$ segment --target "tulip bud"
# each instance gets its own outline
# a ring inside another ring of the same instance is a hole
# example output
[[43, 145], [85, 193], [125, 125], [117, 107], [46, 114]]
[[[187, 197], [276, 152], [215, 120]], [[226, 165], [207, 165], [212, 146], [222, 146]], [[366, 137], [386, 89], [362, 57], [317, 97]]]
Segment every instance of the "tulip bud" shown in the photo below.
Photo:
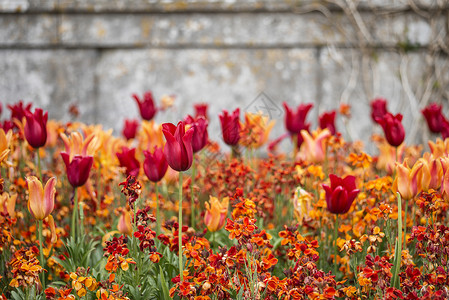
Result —
[[66, 168], [67, 177], [69, 182], [73, 187], [77, 187], [81, 186], [85, 184], [89, 177], [90, 171], [93, 164], [93, 157], [89, 156], [75, 155], [70, 161], [70, 155], [65, 152], [60, 152], [61, 156], [65, 164]]
[[205, 203], [206, 210], [204, 218], [204, 222], [206, 225], [209, 231], [214, 232], [220, 230], [225, 224], [228, 208], [229, 198], [227, 197], [223, 198], [221, 202], [215, 197], [210, 196], [210, 201]]
[[374, 99], [371, 103], [371, 117], [374, 122], [378, 123], [379, 120], [383, 119], [384, 115], [388, 112], [387, 107], [387, 100], [382, 98], [376, 98], [378, 99]]
[[231, 115], [225, 109], [222, 114], [218, 115], [220, 119], [222, 132], [224, 142], [229, 146], [233, 146], [237, 145], [240, 139], [240, 124], [239, 117], [240, 109], [238, 107]]
[[389, 144], [395, 147], [397, 147], [402, 144], [405, 138], [405, 133], [404, 128], [401, 122], [402, 120], [402, 115], [398, 114], [394, 116], [390, 113], [386, 113], [382, 119], [378, 119], [378, 123], [382, 126], [383, 130], [384, 130], [385, 136]]
[[327, 207], [330, 212], [336, 214], [344, 214], [348, 212], [359, 191], [356, 187], [355, 182], [355, 176], [349, 175], [344, 178], [340, 178], [333, 174], [330, 174], [329, 177], [331, 182], [331, 186], [323, 184], [322, 186], [326, 193], [326, 197]]
[[330, 112], [326, 112], [319, 116], [319, 126], [322, 130], [323, 129], [327, 128], [333, 136], [334, 135], [336, 134], [335, 118], [336, 116], [336, 110]]
[[125, 120], [124, 127], [122, 133], [124, 137], [128, 140], [135, 138], [139, 124], [137, 120]]
[[144, 151], [145, 159], [143, 165], [144, 171], [149, 180], [153, 182], [158, 182], [164, 177], [166, 173], [168, 168], [168, 164], [163, 152], [162, 148], [155, 146], [152, 154], [148, 151]]
[[129, 212], [125, 210], [123, 210], [120, 217], [119, 221], [117, 225], [117, 230], [121, 233], [130, 236], [132, 235], [132, 229], [131, 218]]
[[126, 168], [126, 174], [127, 176], [131, 175], [136, 176], [139, 174], [140, 168], [140, 162], [136, 159], [135, 154], [136, 149], [134, 148], [130, 149], [124, 146], [123, 148], [122, 146], [122, 152], [118, 153], [116, 153], [116, 155], [120, 163], [120, 166]]
[[164, 154], [169, 166], [173, 169], [179, 172], [188, 170], [191, 166], [193, 161], [193, 155], [192, 138], [194, 131], [193, 127], [186, 131], [184, 122], [180, 121], [176, 126], [170, 123], [164, 123], [162, 126], [162, 130], [167, 142], [164, 148]]
[[26, 123], [24, 127], [25, 138], [30, 145], [34, 148], [39, 148], [45, 145], [47, 138], [47, 128], [46, 128], [48, 116], [48, 112], [43, 113], [43, 110], [37, 107], [34, 114], [30, 113], [32, 112], [25, 111]]
[[144, 98], [143, 101], [135, 94], [132, 95], [138, 105], [142, 119], [150, 121], [155, 115], [157, 111], [156, 107], [155, 107], [152, 93], [149, 91], [144, 94]]
[[435, 103], [430, 103], [426, 108], [422, 110], [422, 114], [423, 114], [427, 122], [430, 131], [434, 133], [439, 133], [442, 131], [443, 127], [444, 117], [442, 113], [442, 106]]

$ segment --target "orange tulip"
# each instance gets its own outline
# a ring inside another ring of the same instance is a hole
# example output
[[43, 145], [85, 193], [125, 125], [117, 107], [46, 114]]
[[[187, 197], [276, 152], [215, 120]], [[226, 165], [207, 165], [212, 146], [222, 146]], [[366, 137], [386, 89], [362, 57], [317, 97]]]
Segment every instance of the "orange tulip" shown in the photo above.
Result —
[[423, 164], [422, 173], [421, 183], [421, 187], [423, 191], [427, 191], [430, 189], [438, 189], [441, 185], [443, 177], [443, 167], [440, 159], [434, 159], [429, 153], [425, 153], [423, 157], [417, 161]]
[[10, 217], [14, 218], [16, 215], [15, 210], [15, 206], [17, 197], [17, 193], [10, 195], [6, 192], [3, 192], [0, 196], [0, 212], [4, 214], [7, 213]]
[[29, 176], [27, 180], [29, 195], [28, 205], [28, 209], [33, 217], [37, 220], [42, 220], [46, 218], [53, 211], [54, 207], [54, 202], [56, 190], [55, 187], [57, 181], [55, 177], [50, 178], [47, 182], [44, 189], [38, 178], [34, 176]]
[[301, 135], [304, 140], [303, 144], [301, 146], [299, 154], [300, 159], [313, 163], [323, 162], [325, 158], [325, 139], [331, 136], [331, 132], [326, 128], [326, 129], [320, 131], [320, 130], [313, 132], [311, 136], [306, 130], [301, 130]]
[[10, 151], [8, 148], [12, 137], [12, 132], [10, 129], [6, 135], [5, 132], [1, 127], [0, 129], [0, 163], [5, 159]]
[[428, 144], [430, 148], [432, 154], [434, 158], [437, 158], [447, 156], [449, 153], [449, 139], [444, 140], [444, 141], [438, 138], [436, 142], [429, 141]]
[[412, 198], [418, 194], [422, 189], [422, 174], [423, 162], [416, 162], [410, 170], [406, 159], [403, 164], [397, 164], [397, 175], [394, 181], [393, 186], [393, 190], [397, 191], [401, 194], [402, 198], [407, 200]]
[[223, 198], [221, 202], [215, 197], [210, 196], [210, 201], [205, 203], [206, 208], [206, 212], [204, 217], [204, 221], [209, 231], [214, 232], [220, 230], [225, 224], [228, 208], [229, 198], [227, 197]]
[[129, 235], [130, 237], [132, 234], [132, 229], [131, 218], [129, 212], [125, 210], [123, 210], [118, 223], [117, 228], [120, 233]]

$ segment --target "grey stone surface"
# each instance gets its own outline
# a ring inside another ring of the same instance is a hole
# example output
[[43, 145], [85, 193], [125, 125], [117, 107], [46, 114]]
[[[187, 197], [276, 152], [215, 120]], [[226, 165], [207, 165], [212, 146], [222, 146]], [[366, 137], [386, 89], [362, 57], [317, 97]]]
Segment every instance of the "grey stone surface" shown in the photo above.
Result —
[[0, 46], [44, 46], [53, 45], [58, 42], [58, 32], [57, 15], [40, 14], [38, 15], [0, 15]]
[[71, 120], [68, 112], [70, 105], [74, 104], [78, 105], [80, 112], [80, 120], [87, 122], [94, 122], [96, 113], [95, 74], [94, 66], [97, 56], [94, 50], [60, 50], [56, 51], [50, 50], [0, 50], [0, 74], [1, 72], [0, 89], [1, 93], [0, 100], [3, 104], [14, 103], [20, 100], [33, 103], [35, 107], [40, 107], [49, 111], [49, 117], [66, 121]]
[[277, 123], [271, 136], [276, 137], [284, 132], [282, 102], [287, 100], [291, 105], [316, 99], [316, 51], [311, 49], [296, 50], [219, 50], [199, 49], [197, 50], [133, 50], [107, 51], [102, 55], [97, 69], [99, 96], [99, 120], [119, 132], [125, 118], [138, 118], [138, 110], [130, 94], [135, 93], [143, 94], [145, 90], [152, 90], [158, 102], [163, 95], [176, 94], [175, 109], [159, 114], [156, 119], [161, 122], [176, 122], [195, 111], [192, 104], [202, 102], [210, 103], [210, 137], [216, 140], [221, 140], [221, 131], [219, 125], [218, 115], [223, 109], [232, 110], [240, 106], [242, 113], [246, 110], [253, 111], [256, 99], [260, 92], [265, 92], [273, 102], [276, 113], [271, 116]]
[[[325, 7], [328, 9], [341, 9], [337, 1], [315, 0], [303, 0], [299, 1], [285, 0], [173, 0], [63, 0], [0, 0], [0, 11], [5, 12], [24, 12], [47, 11], [88, 12], [172, 12], [199, 11], [286, 11]], [[410, 1], [406, 0], [362, 0], [353, 2], [359, 10], [391, 10], [395, 11], [411, 9]], [[441, 6], [446, 7], [449, 5], [445, 1], [425, 0], [412, 0], [416, 7], [423, 9], [430, 9]]]

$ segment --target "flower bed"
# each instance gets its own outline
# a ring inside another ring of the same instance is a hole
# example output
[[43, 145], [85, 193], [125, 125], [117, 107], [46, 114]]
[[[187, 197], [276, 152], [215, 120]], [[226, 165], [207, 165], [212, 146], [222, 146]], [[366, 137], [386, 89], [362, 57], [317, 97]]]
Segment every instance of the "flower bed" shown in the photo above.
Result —
[[[267, 144], [272, 123], [265, 115], [245, 112], [241, 121], [239, 109], [219, 114], [223, 140], [229, 149], [220, 149], [218, 142], [209, 140], [207, 105], [197, 105], [195, 116], [188, 116], [177, 124], [158, 124], [152, 119], [161, 110], [173, 105], [173, 98], [164, 98], [157, 108], [150, 92], [143, 97], [133, 96], [139, 107], [142, 120], [126, 120], [122, 139], [101, 127], [74, 122], [65, 124], [48, 118], [44, 110], [20, 103], [8, 107], [12, 115], [1, 124], [0, 135], [1, 180], [0, 185], [0, 299], [306, 299], [447, 299], [449, 295], [449, 227], [447, 227], [449, 201], [449, 125], [439, 105], [433, 104], [422, 110], [431, 131], [445, 138], [429, 142], [430, 152], [423, 153], [422, 146], [404, 145], [405, 130], [402, 125], [402, 115], [388, 113], [386, 100], [378, 99], [372, 102], [371, 118], [385, 131], [383, 136], [372, 136], [380, 154], [374, 157], [364, 152], [361, 142], [346, 142], [335, 126], [336, 110], [320, 116], [318, 129], [312, 131], [306, 117], [313, 106], [305, 103], [294, 109], [284, 104], [287, 133], [269, 144], [267, 157], [258, 157], [256, 150]], [[282, 153], [276, 148], [283, 138], [290, 138], [294, 149], [291, 153]], [[342, 104], [337, 117], [350, 119], [350, 107]]]

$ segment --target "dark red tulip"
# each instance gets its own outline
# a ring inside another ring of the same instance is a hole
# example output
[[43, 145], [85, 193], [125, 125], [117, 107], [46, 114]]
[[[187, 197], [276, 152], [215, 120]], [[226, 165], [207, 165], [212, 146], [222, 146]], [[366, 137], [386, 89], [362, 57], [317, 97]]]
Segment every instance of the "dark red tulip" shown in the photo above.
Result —
[[390, 113], [386, 113], [382, 119], [377, 119], [379, 124], [381, 125], [384, 131], [387, 140], [390, 145], [396, 147], [402, 144], [405, 138], [405, 131], [403, 126], [401, 122], [403, 117], [400, 113], [394, 116]]
[[191, 128], [195, 129], [194, 130], [194, 131], [192, 139], [192, 144], [193, 152], [195, 153], [199, 151], [205, 147], [208, 141], [208, 131], [207, 133], [208, 121], [202, 116], [198, 117], [195, 119], [189, 115], [188, 115], [185, 120], [186, 124], [191, 125]]
[[139, 107], [140, 112], [142, 119], [150, 121], [155, 115], [157, 111], [157, 110], [155, 106], [153, 97], [152, 93], [149, 91], [145, 92], [143, 100], [142, 100], [135, 94], [132, 95]]
[[70, 161], [70, 155], [65, 152], [60, 152], [61, 156], [65, 164], [66, 168], [67, 177], [70, 184], [74, 187], [78, 187], [84, 185], [88, 179], [91, 168], [93, 164], [93, 157], [89, 156], [75, 155]]
[[28, 112], [32, 113], [31, 112], [32, 103], [29, 103], [24, 107], [23, 101], [19, 101], [19, 102], [12, 105], [8, 105], [9, 110], [10, 108], [11, 114], [11, 119], [17, 118], [20, 122], [25, 117], [25, 113]]
[[328, 128], [332, 135], [335, 135], [336, 131], [335, 120], [336, 114], [336, 110], [330, 112], [326, 112], [319, 116], [319, 125], [321, 129], [322, 129]]
[[135, 154], [136, 149], [134, 148], [130, 149], [124, 146], [121, 152], [116, 153], [116, 155], [119, 160], [120, 166], [126, 168], [126, 175], [129, 176], [129, 175], [136, 176], [139, 174], [140, 166], [140, 162], [136, 159]]
[[348, 212], [359, 191], [356, 187], [355, 181], [355, 177], [351, 175], [346, 176], [345, 178], [341, 178], [333, 174], [329, 175], [331, 186], [324, 184], [322, 186], [326, 193], [326, 197], [327, 207], [330, 212], [336, 214], [343, 214]]
[[239, 115], [240, 111], [238, 107], [232, 114], [229, 114], [227, 110], [223, 110], [222, 114], [219, 115], [220, 120], [221, 124], [223, 138], [224, 142], [228, 145], [233, 146], [237, 145], [240, 139], [240, 122]]
[[378, 120], [383, 118], [384, 115], [388, 112], [387, 107], [387, 100], [383, 98], [375, 98], [371, 103], [371, 116], [372, 120], [376, 123], [378, 123]]
[[449, 138], [449, 121], [445, 119], [443, 120], [443, 124], [441, 132], [443, 140], [446, 140], [444, 139]]
[[48, 112], [43, 113], [43, 110], [39, 108], [36, 108], [34, 114], [28, 111], [25, 112], [26, 123], [24, 127], [24, 131], [25, 137], [28, 143], [34, 148], [39, 148], [45, 145], [47, 138], [47, 127], [46, 127], [48, 116]]
[[124, 127], [122, 133], [124, 137], [128, 140], [135, 138], [136, 134], [137, 134], [137, 130], [139, 126], [139, 122], [136, 120], [130, 120], [126, 119], [124, 123]]
[[193, 127], [186, 131], [184, 121], [179, 121], [176, 127], [173, 123], [166, 123], [162, 124], [162, 130], [164, 135], [167, 142], [164, 148], [164, 154], [169, 166], [173, 169], [180, 172], [188, 170], [191, 166], [193, 161], [193, 154], [192, 139], [194, 132]]
[[0, 128], [2, 128], [5, 132], [6, 134], [10, 129], [11, 131], [14, 127], [14, 123], [13, 122], [8, 120], [4, 120], [3, 124], [0, 123]]
[[285, 120], [286, 129], [293, 135], [299, 135], [300, 131], [308, 128], [311, 124], [306, 124], [306, 118], [308, 113], [313, 106], [311, 103], [307, 104], [301, 104], [297, 107], [297, 111], [295, 112], [290, 108], [286, 102], [284, 102], [283, 105], [286, 111]]
[[206, 119], [208, 119], [207, 114], [208, 105], [209, 104], [205, 103], [194, 104], [195, 113], [195, 117], [197, 118], [201, 116], [202, 116]]
[[431, 103], [426, 107], [422, 111], [422, 113], [426, 119], [429, 128], [431, 132], [436, 133], [440, 133], [443, 128], [444, 115], [442, 113], [442, 106], [435, 103]]
[[145, 173], [149, 180], [153, 182], [159, 182], [165, 175], [168, 168], [168, 164], [166, 159], [162, 148], [155, 146], [153, 153], [148, 151], [144, 151], [145, 161], [144, 159], [143, 168]]

